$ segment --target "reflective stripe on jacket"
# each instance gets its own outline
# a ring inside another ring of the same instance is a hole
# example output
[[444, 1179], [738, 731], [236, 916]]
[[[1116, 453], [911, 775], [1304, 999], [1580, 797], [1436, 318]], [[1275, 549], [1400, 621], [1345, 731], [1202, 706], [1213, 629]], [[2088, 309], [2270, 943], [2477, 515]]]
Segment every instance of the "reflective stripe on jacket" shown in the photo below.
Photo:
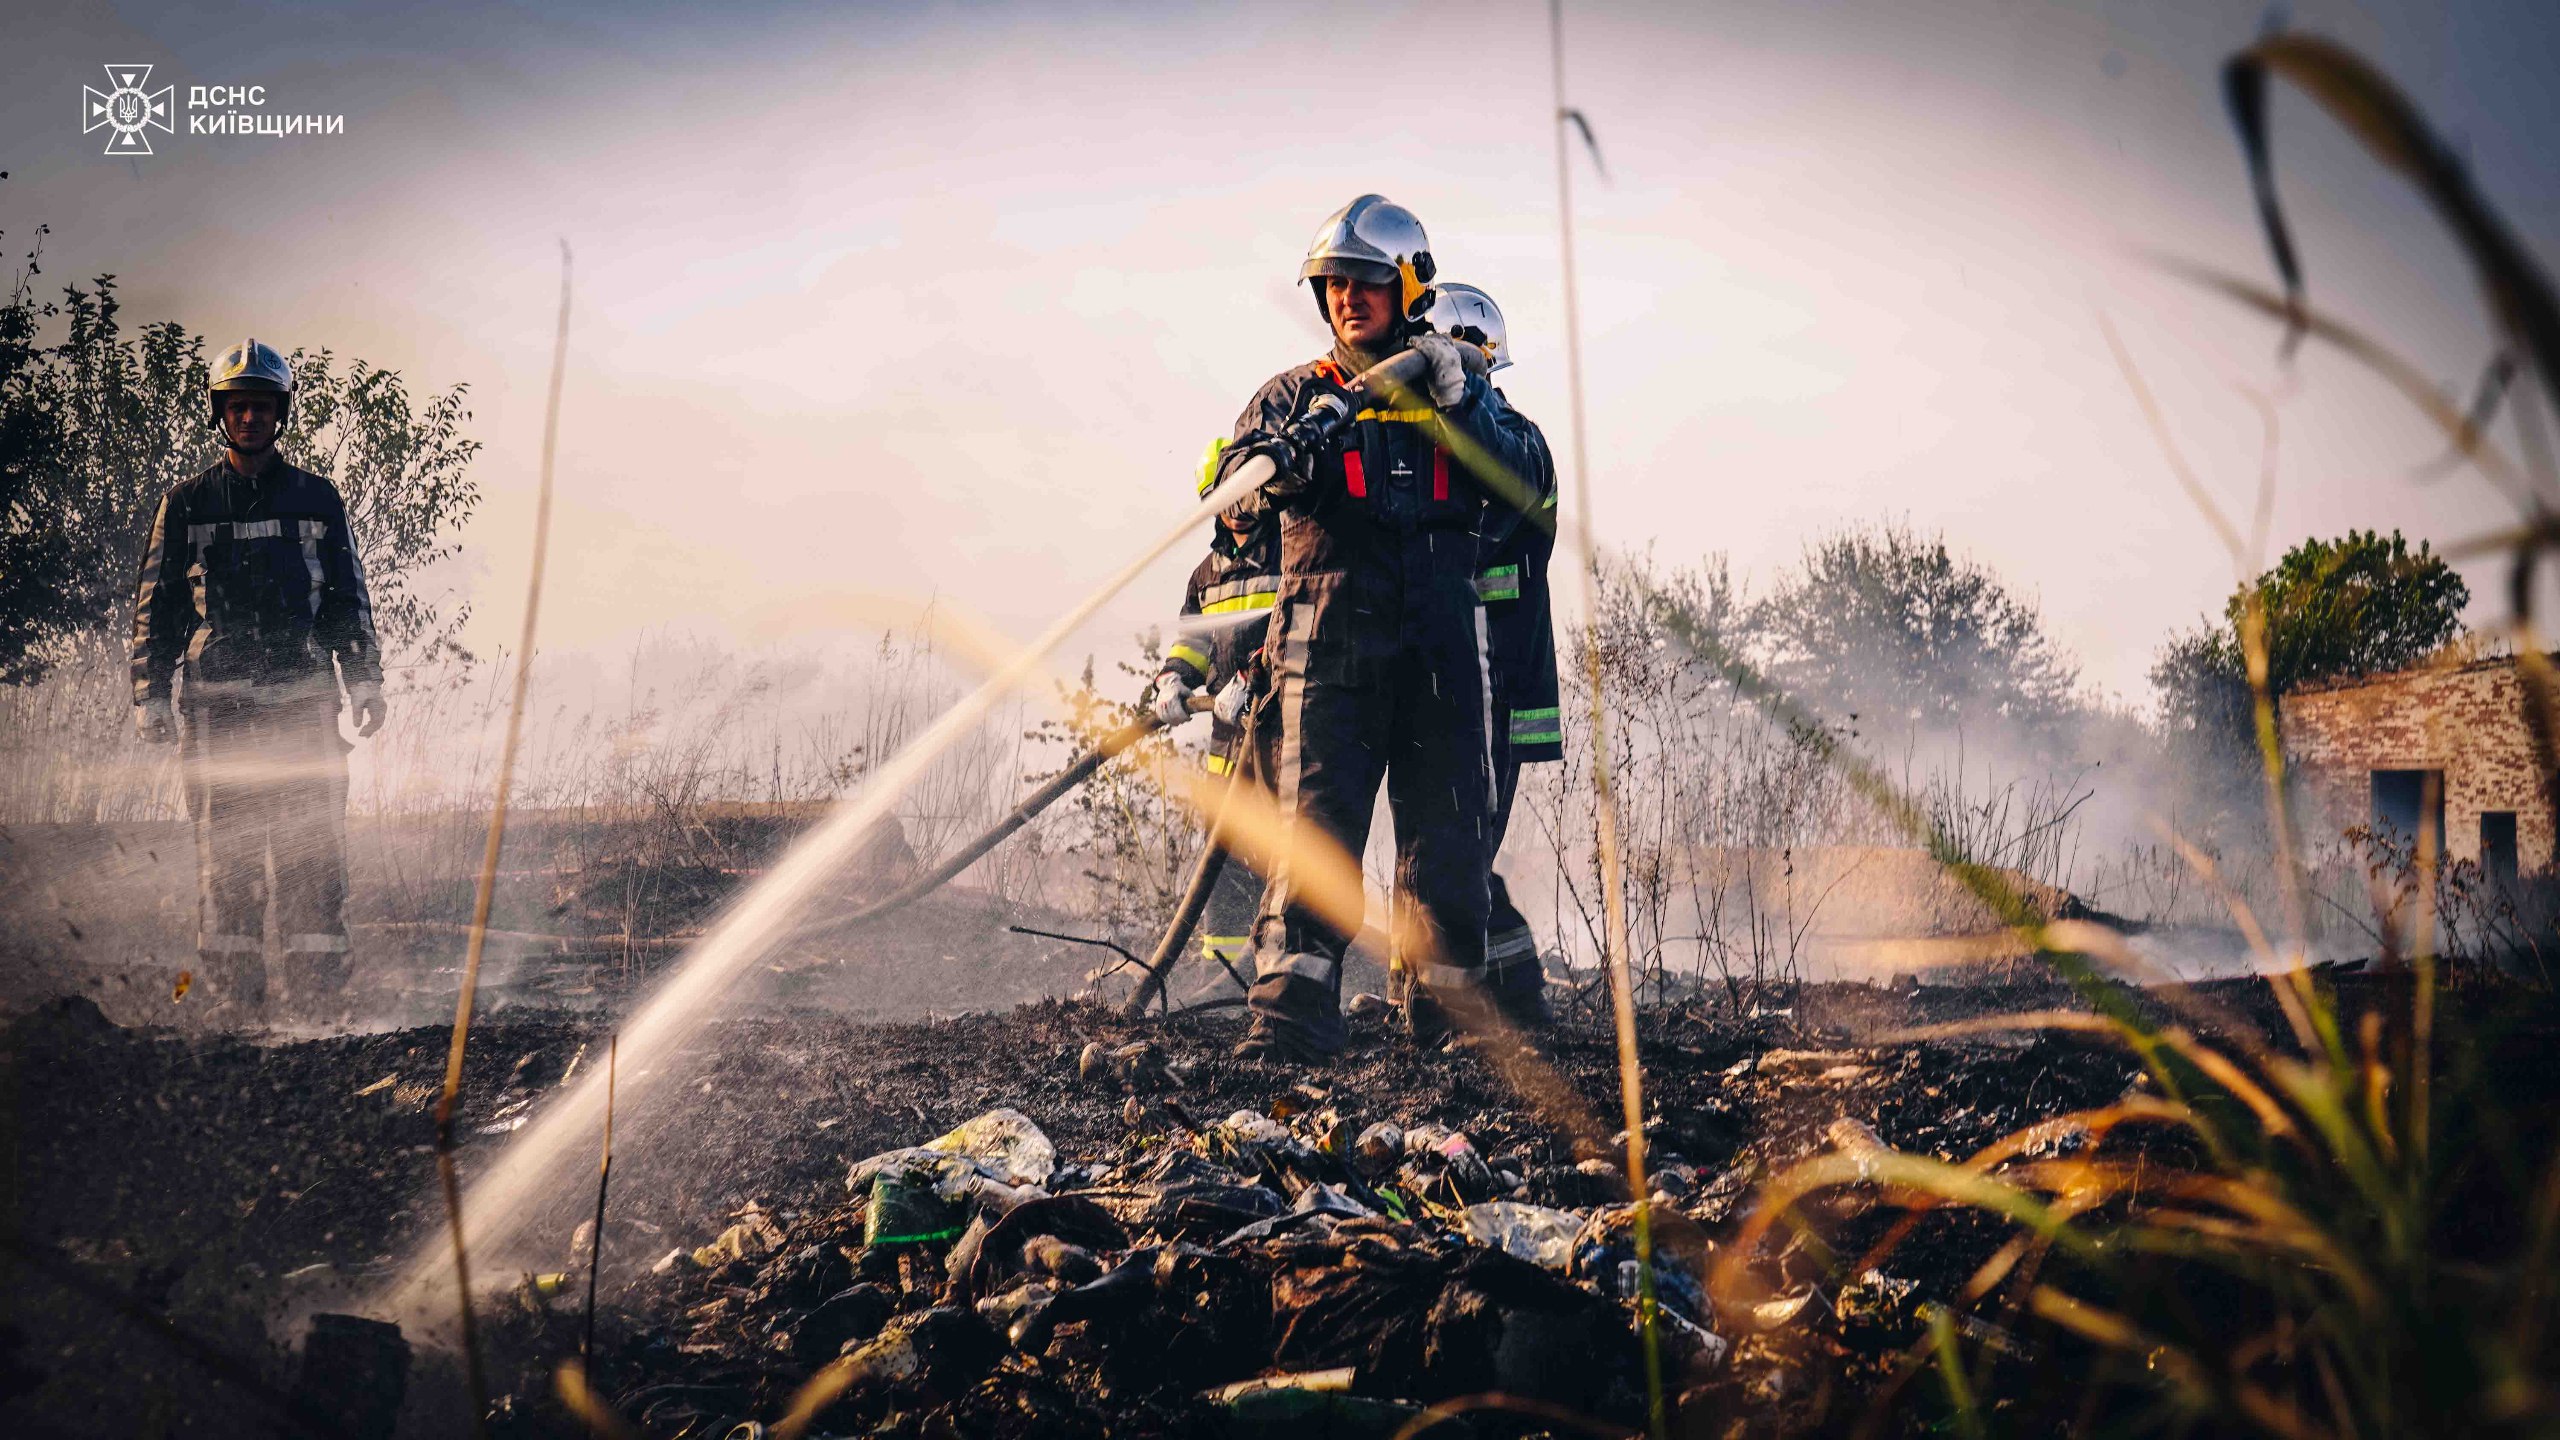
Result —
[[1513, 506], [1496, 502], [1487, 507], [1476, 588], [1485, 606], [1495, 722], [1508, 742], [1511, 762], [1538, 763], [1562, 760], [1558, 673], [1551, 604], [1550, 570], [1558, 489], [1551, 452], [1538, 426], [1511, 406], [1497, 389], [1499, 423], [1534, 455], [1534, 463], [1523, 467], [1519, 475], [1539, 514], [1525, 514]]

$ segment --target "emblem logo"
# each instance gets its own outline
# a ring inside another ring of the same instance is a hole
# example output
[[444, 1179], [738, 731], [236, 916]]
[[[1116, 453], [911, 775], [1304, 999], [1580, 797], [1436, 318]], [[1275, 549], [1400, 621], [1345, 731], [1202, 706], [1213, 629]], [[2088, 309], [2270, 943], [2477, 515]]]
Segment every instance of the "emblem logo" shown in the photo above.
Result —
[[102, 153], [109, 155], [153, 155], [146, 131], [155, 126], [165, 133], [172, 133], [173, 86], [165, 86], [153, 93], [143, 89], [154, 67], [148, 64], [109, 64], [103, 66], [113, 88], [105, 92], [84, 85], [83, 134], [106, 128], [112, 132]]

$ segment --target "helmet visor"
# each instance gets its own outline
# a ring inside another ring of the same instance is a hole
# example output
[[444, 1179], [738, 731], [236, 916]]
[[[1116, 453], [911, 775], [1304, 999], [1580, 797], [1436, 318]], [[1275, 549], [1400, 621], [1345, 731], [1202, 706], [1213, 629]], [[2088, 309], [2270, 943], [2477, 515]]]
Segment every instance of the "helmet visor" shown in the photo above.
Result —
[[1397, 269], [1390, 264], [1338, 255], [1312, 257], [1302, 266], [1301, 281], [1309, 281], [1328, 276], [1338, 275], [1367, 284], [1395, 284], [1399, 277]]

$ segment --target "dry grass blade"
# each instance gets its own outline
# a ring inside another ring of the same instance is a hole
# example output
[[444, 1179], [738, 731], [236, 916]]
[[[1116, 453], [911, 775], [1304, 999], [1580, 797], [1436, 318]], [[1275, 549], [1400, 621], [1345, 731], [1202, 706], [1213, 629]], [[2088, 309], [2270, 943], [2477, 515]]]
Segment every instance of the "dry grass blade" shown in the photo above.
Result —
[[854, 1359], [843, 1357], [829, 1363], [810, 1377], [795, 1394], [784, 1415], [769, 1431], [774, 1440], [800, 1440], [819, 1414], [836, 1401], [852, 1385], [856, 1369]]
[[2298, 302], [2303, 290], [2302, 270], [2277, 200], [2265, 111], [2266, 77], [2289, 80], [2337, 119], [2379, 162], [2412, 182], [2459, 241], [2476, 268], [2497, 327], [2526, 355], [2547, 384], [2560, 380], [2560, 307], [2541, 269], [2479, 195], [2460, 156], [2437, 137], [2408, 99], [2382, 74], [2350, 50], [2316, 36], [2288, 33], [2271, 36], [2227, 62], [2225, 91], [2251, 172], [2272, 253], [2290, 300]]
[[1969, 1169], [1988, 1170], [2071, 1136], [2086, 1136], [2093, 1146], [2101, 1144], [2114, 1129], [2126, 1124], [2146, 1123], [2192, 1130], [2199, 1122], [2189, 1107], [2154, 1097], [2136, 1096], [2102, 1107], [2063, 1114], [2016, 1130], [1976, 1152], [1964, 1162]]
[[595, 1313], [612, 1157], [615, 1084], [618, 1077], [618, 1033], [609, 1037], [606, 1102], [595, 1211], [591, 1223], [588, 1284], [582, 1326], [581, 1365], [592, 1368]]
[[592, 1434], [607, 1440], [640, 1440], [639, 1433], [610, 1408], [590, 1387], [585, 1369], [577, 1361], [566, 1361], [559, 1366], [555, 1374], [555, 1391], [563, 1406]]
[[488, 1401], [471, 1302], [468, 1249], [455, 1161], [453, 1127], [506, 820], [536, 639], [551, 515], [558, 417], [571, 305], [571, 255], [564, 241], [561, 246], [561, 289], [547, 402], [528, 597], [511, 703], [441, 1094], [435, 1113], [437, 1159], [453, 1254], [460, 1336], [475, 1429], [486, 1434]]
[[1971, 1440], [1981, 1440], [1986, 1433], [1972, 1383], [1965, 1372], [1957, 1344], [1955, 1316], [1952, 1311], [1940, 1306], [1930, 1315], [1928, 1343], [1961, 1433]]
[[1481, 1392], [1439, 1401], [1404, 1423], [1393, 1434], [1392, 1440], [1418, 1440], [1449, 1420], [1468, 1413], [1490, 1411], [1527, 1416], [1576, 1433], [1616, 1440], [1633, 1432], [1548, 1402], [1496, 1392]]
[[[1593, 789], [1597, 808], [1604, 930], [1604, 953], [1616, 1033], [1625, 1134], [1626, 1174], [1635, 1211], [1634, 1234], [1648, 1406], [1648, 1432], [1659, 1440], [1666, 1426], [1654, 1288], [1653, 1243], [1646, 1161], [1641, 1064], [1637, 1049], [1634, 989], [1618, 813], [1611, 781], [1603, 666], [1596, 648], [1587, 646]], [[1570, 154], [1565, 129], [1567, 118], [1580, 116], [1566, 101], [1562, 0], [1549, 0], [1561, 267], [1563, 276], [1567, 371], [1580, 565], [1587, 614], [1599, 613], [1600, 567], [1594, 538], [1578, 311], [1578, 278], [1574, 252]]]
[[2190, 1352], [2161, 1341], [2114, 1312], [2081, 1301], [2047, 1285], [2034, 1289], [2028, 1305], [2034, 1315], [2099, 1344], [2140, 1358], [2146, 1367], [2183, 1393], [2199, 1409], [2210, 1408], [2217, 1397], [2224, 1397], [2261, 1429], [2287, 1440], [2325, 1440], [2332, 1432], [2309, 1424], [2295, 1407], [2277, 1400], [2259, 1386], [2245, 1383], [2225, 1386]]
[[2245, 573], [2253, 559], [2250, 546], [2223, 513], [2171, 437], [2165, 414], [2111, 319], [2101, 310], [2096, 317], [2103, 338], [2174, 476], [2189, 499], [2213, 527], [2236, 567]]
[[[2257, 587], [2251, 583], [2273, 499], [2278, 430], [2272, 404], [2251, 392], [2265, 428], [2255, 524], [2246, 544], [2215, 505], [2180, 452], [2138, 366], [2102, 314], [2101, 323], [2113, 353], [2167, 463], [2195, 505], [2223, 537], [2243, 588], [2245, 602], [2238, 629], [2250, 691], [2253, 728], [2265, 778], [2269, 828], [2277, 847], [2277, 869], [2290, 932], [2291, 953], [2277, 956], [2252, 917], [2242, 917], [2251, 944], [2280, 975], [2269, 980], [2300, 1045], [2308, 1052], [2328, 1038], [2306, 999], [2300, 972], [2308, 953], [2309, 918], [2299, 854], [2284, 776], [2285, 762], [2270, 671], [2264, 612]], [[2170, 840], [2193, 865], [2202, 858], [2174, 835]]]
[[2160, 255], [2154, 261], [2168, 272], [2275, 319], [2297, 325], [2306, 336], [2334, 347], [2386, 382], [2426, 418], [2481, 471], [2483, 477], [2520, 505], [2531, 505], [2534, 486], [2522, 468], [2473, 426], [2470, 417], [2451, 403], [2426, 373], [2377, 339], [2297, 298], [2291, 299], [2263, 285], [2219, 269], [2174, 256]]
[[[1261, 874], [1275, 874], [1285, 865], [1301, 887], [1300, 901], [1344, 934], [1356, 933], [1364, 921], [1367, 899], [1357, 861], [1318, 826], [1293, 824], [1269, 791], [1255, 785], [1228, 785], [1223, 779], [1166, 757], [1147, 758], [1153, 782], [1205, 819], [1214, 817], [1233, 852]], [[1477, 1051], [1531, 1108], [1576, 1141], [1591, 1146], [1607, 1145], [1611, 1133], [1568, 1080], [1491, 1007], [1452, 1007], [1452, 1018], [1464, 1028]], [[1428, 927], [1403, 927], [1398, 930], [1399, 953], [1428, 958], [1436, 952]]]

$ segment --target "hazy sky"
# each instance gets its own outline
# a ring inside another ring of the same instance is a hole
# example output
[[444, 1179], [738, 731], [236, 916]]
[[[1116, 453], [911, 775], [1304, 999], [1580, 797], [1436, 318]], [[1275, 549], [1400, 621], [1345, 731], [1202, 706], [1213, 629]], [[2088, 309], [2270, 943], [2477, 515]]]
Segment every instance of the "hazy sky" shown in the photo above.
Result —
[[[1317, 220], [1357, 192], [1380, 190], [1423, 216], [1447, 276], [1487, 287], [1510, 317], [1513, 400], [1567, 441], [1544, 5], [1245, 5], [1137, 11], [992, 4], [869, 10], [789, 4], [357, 6], [216, 2], [32, 7], [9, 20], [0, 53], [0, 223], [11, 247], [49, 222], [47, 279], [116, 271], [132, 315], [365, 357], [428, 389], [470, 383], [487, 501], [468, 537], [475, 642], [504, 645], [518, 626], [560, 238], [578, 254], [547, 651], [616, 656], [650, 631], [817, 645], [852, 631], [845, 596], [937, 594], [1027, 637], [1187, 504], [1192, 460], [1267, 374], [1317, 353], [1323, 337], [1294, 269]], [[2316, 352], [2287, 376], [2269, 328], [2159, 276], [2142, 255], [2167, 250], [2263, 278], [2268, 269], [2216, 84], [2218, 61], [2257, 30], [2255, 6], [1879, 2], [1568, 7], [1569, 89], [1597, 128], [1611, 179], [1578, 179], [1595, 519], [1604, 538], [1679, 563], [1716, 550], [1764, 578], [1825, 529], [1886, 516], [1938, 531], [2039, 601], [2094, 683], [2132, 698], [2163, 635], [2219, 604], [2232, 570], [2163, 464], [2102, 344], [2096, 315], [2113, 316], [2165, 402], [2179, 440], [2232, 511], [2245, 511], [2258, 467], [2259, 423], [2242, 387], [2281, 393], [2276, 542], [2363, 525], [2454, 539], [2505, 518], [2477, 479], [2413, 480], [2438, 445], [2381, 386]], [[2542, 254], [2560, 240], [2560, 7], [2537, 3], [2357, 7], [2305, 2], [2293, 19], [2372, 55], [2467, 147], [2485, 190]], [[2289, 91], [2277, 103], [2277, 148], [2317, 301], [2394, 339], [2448, 385], [2467, 388], [2488, 350], [2472, 282], [2413, 196]], [[270, 113], [344, 113], [345, 134], [322, 137], [153, 136], [152, 158], [105, 158], [75, 116], [106, 61], [154, 64], [154, 85], [265, 85]], [[1121, 601], [1089, 640], [1102, 650], [1174, 610], [1188, 552]], [[2486, 568], [2476, 618], [2502, 613]]]

